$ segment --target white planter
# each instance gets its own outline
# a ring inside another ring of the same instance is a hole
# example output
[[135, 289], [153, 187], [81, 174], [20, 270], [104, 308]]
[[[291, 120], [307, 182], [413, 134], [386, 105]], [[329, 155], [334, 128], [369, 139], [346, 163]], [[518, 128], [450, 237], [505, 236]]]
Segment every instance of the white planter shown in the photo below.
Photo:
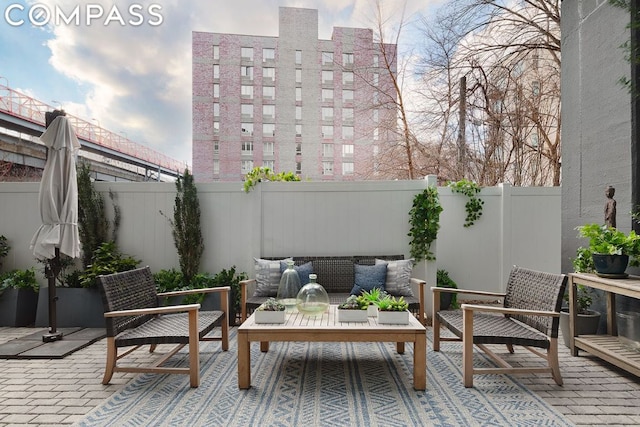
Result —
[[367, 315], [370, 317], [376, 317], [378, 314], [378, 307], [375, 305], [369, 305], [367, 309]]
[[351, 309], [337, 309], [338, 321], [341, 322], [368, 322], [368, 317], [367, 310]]
[[383, 311], [379, 310], [378, 313], [378, 324], [409, 324], [409, 316], [410, 314], [408, 310], [402, 311]]
[[254, 315], [255, 313], [255, 323], [260, 324], [281, 324], [285, 322], [285, 311], [273, 311], [259, 310], [255, 310]]

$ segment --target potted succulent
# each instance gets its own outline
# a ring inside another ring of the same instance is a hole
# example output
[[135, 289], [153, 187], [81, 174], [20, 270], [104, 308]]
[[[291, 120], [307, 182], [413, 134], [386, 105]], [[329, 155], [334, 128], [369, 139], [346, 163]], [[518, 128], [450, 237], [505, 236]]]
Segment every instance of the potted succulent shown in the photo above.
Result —
[[368, 291], [364, 291], [359, 295], [357, 297], [359, 301], [362, 305], [366, 307], [368, 316], [371, 317], [376, 317], [378, 310], [377, 303], [387, 294], [379, 288], [375, 287]]
[[[591, 223], [577, 227], [578, 236], [589, 239], [589, 246], [578, 248], [576, 262], [582, 263], [581, 269], [585, 272], [593, 268], [598, 276], [619, 278], [626, 277], [625, 271], [628, 265], [635, 266], [640, 266], [640, 237], [633, 229], [627, 234], [613, 227]], [[593, 264], [588, 263], [590, 257]]]
[[273, 297], [270, 297], [262, 304], [255, 310], [255, 323], [284, 323], [285, 319], [285, 305], [281, 303]]
[[409, 324], [409, 317], [408, 304], [401, 295], [398, 299], [394, 296], [386, 296], [378, 301], [378, 323], [383, 324]]
[[366, 322], [368, 319], [367, 309], [370, 305], [358, 296], [354, 295], [351, 295], [342, 303], [338, 305], [337, 310], [338, 322]]
[[0, 326], [9, 326], [16, 327], [33, 325], [36, 315], [39, 286], [35, 276], [35, 269], [32, 268], [24, 270], [15, 270], [11, 272], [0, 275]]

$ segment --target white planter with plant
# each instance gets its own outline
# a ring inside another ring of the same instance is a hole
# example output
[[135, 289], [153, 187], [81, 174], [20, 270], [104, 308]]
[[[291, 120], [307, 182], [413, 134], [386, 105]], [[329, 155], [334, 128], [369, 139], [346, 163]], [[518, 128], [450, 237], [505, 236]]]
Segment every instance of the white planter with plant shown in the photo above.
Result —
[[348, 297], [346, 301], [338, 305], [337, 310], [337, 314], [338, 322], [368, 322], [367, 304], [366, 306], [358, 297], [354, 295]]
[[385, 292], [378, 288], [374, 288], [369, 291], [363, 291], [357, 298], [360, 303], [367, 308], [367, 313], [369, 317], [376, 317], [378, 314], [378, 307], [377, 305], [380, 300], [386, 296]]
[[255, 323], [260, 324], [280, 324], [285, 322], [285, 306], [274, 298], [269, 298], [261, 305], [255, 310]]
[[410, 313], [408, 310], [408, 303], [401, 297], [397, 299], [393, 296], [388, 296], [378, 301], [378, 324], [408, 324]]

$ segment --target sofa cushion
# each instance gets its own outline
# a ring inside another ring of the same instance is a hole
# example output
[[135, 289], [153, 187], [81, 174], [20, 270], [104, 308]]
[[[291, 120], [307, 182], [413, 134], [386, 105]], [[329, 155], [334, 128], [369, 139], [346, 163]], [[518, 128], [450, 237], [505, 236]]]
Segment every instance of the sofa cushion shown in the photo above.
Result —
[[281, 276], [280, 263], [282, 261], [292, 260], [292, 258], [287, 258], [280, 260], [269, 260], [257, 258], [254, 258], [254, 262], [256, 285], [254, 296], [263, 296], [267, 297], [271, 296], [276, 297]]
[[374, 288], [378, 288], [385, 291], [385, 284], [387, 272], [387, 264], [371, 265], [364, 265], [354, 264], [355, 279], [355, 283], [351, 291], [351, 295], [359, 295], [364, 291], [370, 291]]
[[413, 263], [414, 259], [388, 261], [380, 259], [375, 259], [375, 265], [387, 264], [387, 269], [385, 285], [385, 291], [390, 294], [396, 296], [414, 296], [412, 291], [410, 282], [412, 273]]
[[[313, 268], [312, 262], [308, 262], [301, 265], [294, 265], [293, 267], [296, 272], [298, 272], [299, 278], [300, 278], [301, 286], [303, 286], [309, 283], [309, 275], [314, 273]], [[280, 273], [282, 274], [287, 268], [287, 261], [280, 261]]]

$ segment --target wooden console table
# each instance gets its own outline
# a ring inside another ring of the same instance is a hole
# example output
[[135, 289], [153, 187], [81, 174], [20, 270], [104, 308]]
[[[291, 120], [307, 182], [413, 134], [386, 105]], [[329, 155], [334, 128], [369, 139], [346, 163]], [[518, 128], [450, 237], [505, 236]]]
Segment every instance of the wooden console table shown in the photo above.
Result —
[[[610, 279], [600, 277], [594, 274], [578, 273], [569, 273], [569, 282], [570, 340], [570, 346], [573, 356], [578, 356], [578, 350], [581, 349], [590, 353], [637, 376], [640, 376], [640, 353], [628, 348], [620, 343], [617, 336], [616, 309], [615, 299], [617, 294], [640, 299], [640, 276], [630, 276], [626, 279]], [[605, 292], [606, 305], [607, 335], [575, 335], [575, 324], [577, 317], [576, 307], [577, 285], [581, 285], [592, 288], [601, 290]]]

